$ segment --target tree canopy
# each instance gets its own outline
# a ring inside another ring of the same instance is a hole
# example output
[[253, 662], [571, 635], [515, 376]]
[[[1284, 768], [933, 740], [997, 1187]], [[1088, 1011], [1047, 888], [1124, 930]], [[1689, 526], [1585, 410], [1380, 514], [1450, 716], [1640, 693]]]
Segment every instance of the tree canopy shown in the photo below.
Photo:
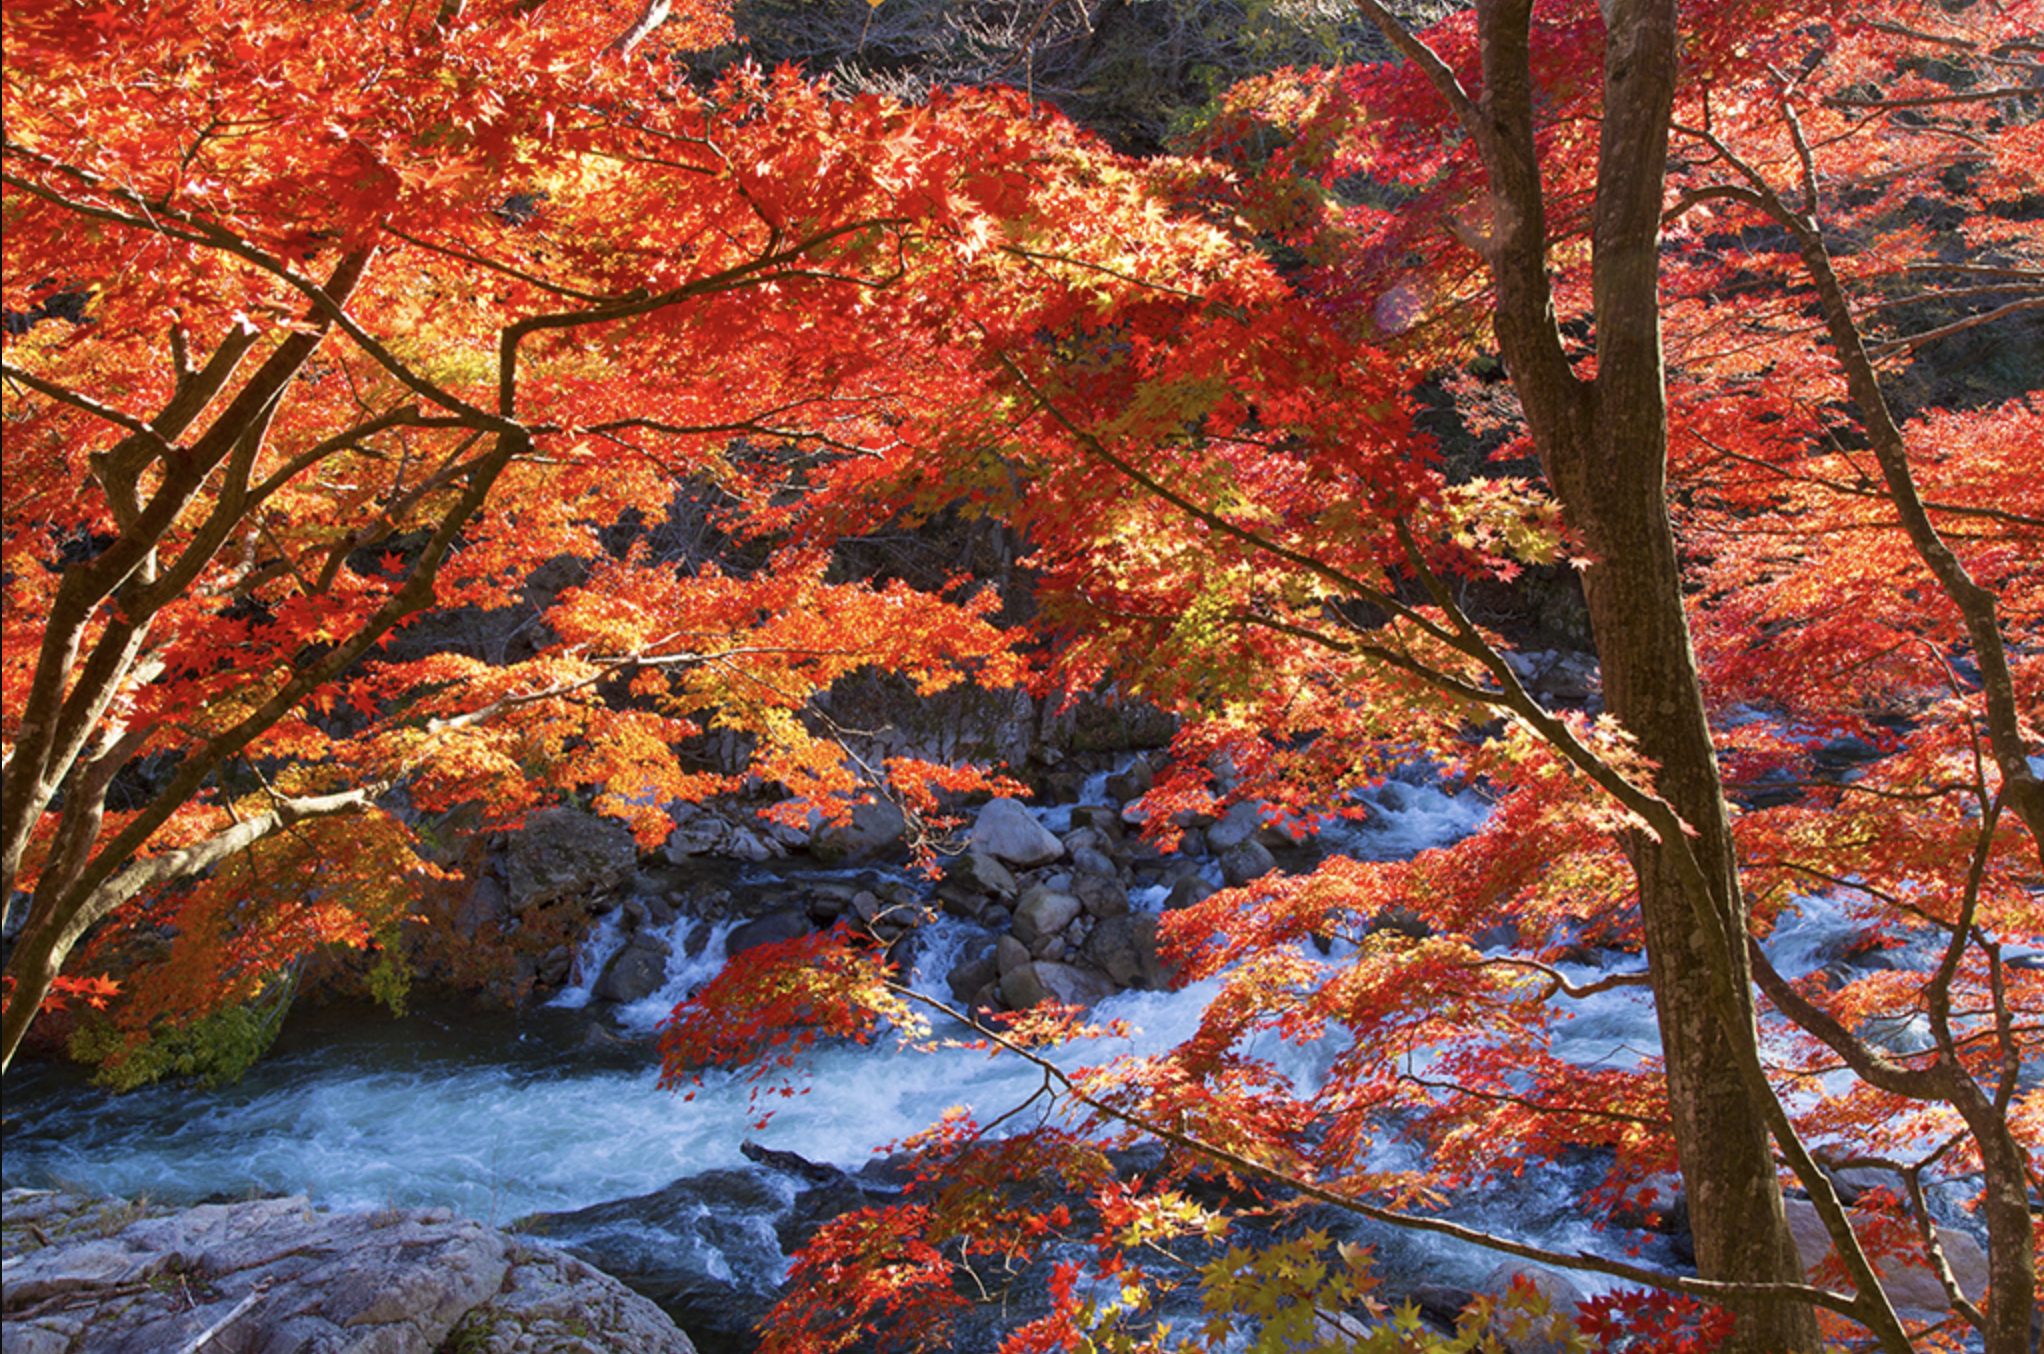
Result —
[[[1755, 1354], [1863, 1338], [1895, 1353], [1976, 1335], [1992, 1354], [2026, 1349], [2035, 1300], [2038, 975], [2006, 951], [2044, 932], [2044, 568], [2036, 394], [1957, 390], [1903, 408], [1915, 357], [1987, 334], [2035, 339], [2044, 145], [2038, 41], [2007, 4], [1486, 3], [1417, 32], [1365, 0], [1398, 61], [1264, 76], [1229, 89], [1169, 155], [1128, 158], [1011, 91], [948, 90], [914, 106], [748, 67], [697, 80], [675, 54], [726, 34], [719, 11], [562, 5], [325, 6], [283, 15], [225, 0], [103, 8], [9, 0], [6, 95], [7, 360], [4, 892], [33, 898], [8, 970], [7, 1057], [87, 936], [145, 920], [179, 937], [142, 1009], [167, 1014], [240, 1002], [311, 945], [388, 934], [419, 862], [393, 805], [479, 803], [502, 822], [573, 788], [656, 843], [668, 802], [733, 789], [675, 754], [701, 728], [742, 729], [789, 814], [839, 813], [877, 787], [933, 814], [997, 768], [847, 762], [810, 703], [848, 672], [1077, 692], [1109, 679], [1180, 717], [1171, 768], [1142, 804], [1155, 835], [1244, 799], [1306, 823], [1416, 757], [1496, 798], [1484, 830], [1452, 849], [1253, 882], [1167, 919], [1183, 975], [1221, 979], [1198, 1036], [1166, 1056], [1054, 1076], [1094, 1132], [1163, 1137], [1196, 1169], [1277, 1177], [1302, 1195], [1424, 1227], [1431, 1194], [1584, 1145], [1610, 1153], [1614, 1201], [1683, 1172], [1701, 1277], [1554, 1256], [1676, 1293], [1586, 1314], [1616, 1349], [1699, 1300], [1730, 1314], [1698, 1325]], [[1055, 1315], [1011, 1346], [1142, 1339], [1140, 1244], [1226, 1222], [1164, 1181], [1132, 1195], [1083, 1138], [989, 1139], [956, 1121], [914, 1147], [981, 1182], [827, 1228], [805, 1257], [778, 1338], [813, 1349], [948, 1302], [958, 1256], [1052, 1238], [1071, 1222], [986, 1207], [1005, 1181], [1050, 1169], [1099, 1184], [1105, 1310], [1064, 1274]], [[739, 965], [676, 1016], [672, 1068], [907, 1016], [883, 966], [843, 937]], [[1031, 623], [1002, 629], [992, 589], [843, 582], [829, 566], [840, 540], [965, 505], [1030, 543]], [[1534, 569], [1581, 576], [1605, 689], [1596, 717], [1537, 700], [1502, 628], [1466, 599]], [[1548, 1036], [1580, 992], [1557, 965], [1583, 943], [1639, 954], [1664, 1053], [1593, 1071], [1555, 1057]], [[529, 660], [379, 654], [410, 616], [500, 600], [557, 555], [591, 561]], [[1989, 1237], [1993, 1285], [1930, 1327], [1895, 1314], [1874, 1270], [1938, 1248], [1924, 1185], [1966, 1181]], [[758, 568], [685, 570], [603, 546], [602, 531], [686, 483], [714, 488], [727, 527], [762, 543]], [[1783, 979], [1759, 943], [1819, 891], [1862, 917], [1868, 945], [1926, 944], [1931, 967]], [[1783, 1221], [1782, 1180], [1807, 1191], [1841, 1255], [1838, 1282], [1809, 1283]], [[1341, 1042], [1323, 1085], [1293, 1087], [1257, 1048], [1260, 1037]], [[1910, 1194], [1847, 1211], [1826, 1172], [1867, 1160], [1895, 1165]], [[1430, 1145], [1426, 1179], [1377, 1176], [1367, 1149], [1393, 1133]], [[1447, 455], [1423, 382], [1494, 452]], [[1248, 1259], [1209, 1283], [1254, 1308], [1279, 1274]], [[1841, 738], [1872, 754], [1857, 778], [1825, 775], [1814, 754]], [[1058, 1023], [985, 1032], [1024, 1058]], [[1372, 926], [1387, 906], [1419, 915], [1423, 939]]]

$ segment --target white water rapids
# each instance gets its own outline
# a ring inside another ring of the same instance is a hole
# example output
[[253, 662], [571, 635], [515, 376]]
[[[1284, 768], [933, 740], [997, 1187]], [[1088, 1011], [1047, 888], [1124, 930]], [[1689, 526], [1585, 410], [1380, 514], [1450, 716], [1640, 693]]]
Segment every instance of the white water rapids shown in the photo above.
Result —
[[[832, 1048], [813, 1056], [803, 1094], [770, 1101], [775, 1117], [760, 1131], [743, 1077], [714, 1072], [691, 1100], [658, 1088], [648, 1049], [577, 1043], [589, 1028], [586, 985], [564, 992], [551, 1009], [500, 1020], [427, 1012], [399, 1022], [354, 1011], [306, 1016], [241, 1084], [212, 1091], [165, 1085], [114, 1097], [83, 1085], [72, 1075], [34, 1070], [9, 1080], [4, 1165], [7, 1186], [53, 1185], [179, 1203], [217, 1196], [300, 1192], [333, 1207], [442, 1205], [497, 1225], [536, 1211], [565, 1211], [657, 1190], [680, 1177], [746, 1164], [738, 1151], [744, 1139], [856, 1170], [877, 1147], [932, 1124], [948, 1106], [966, 1104], [985, 1123], [1027, 1099], [1042, 1079], [1025, 1064], [976, 1052]], [[1381, 860], [1459, 839], [1483, 821], [1481, 797], [1392, 781], [1371, 796], [1371, 817], [1326, 846]], [[1623, 1250], [1575, 1208], [1587, 1176], [1562, 1170], [1530, 1173], [1519, 1196], [1471, 1201], [1463, 1220], [1559, 1249]], [[1629, 1065], [1658, 1047], [1651, 1008], [1639, 989], [1619, 989], [1585, 1001], [1558, 1035], [1556, 1052], [1585, 1065]], [[1207, 983], [1173, 993], [1122, 993], [1096, 1011], [1134, 1026], [1135, 1037], [1064, 1050], [1067, 1064], [1165, 1049], [1189, 1036], [1213, 987]], [[1473, 1284], [1498, 1257], [1426, 1239], [1383, 1240], [1385, 1271], [1443, 1284]], [[649, 1034], [675, 1003], [716, 972], [727, 926], [693, 959], [683, 959], [681, 921], [666, 990], [611, 1016], [627, 1033]], [[1851, 923], [1834, 909], [1813, 902], [1777, 939], [1778, 963], [1793, 976], [1835, 956]], [[927, 928], [918, 952], [914, 985], [949, 1000], [943, 978], [968, 945], [985, 945], [987, 933], [947, 918]], [[1333, 1051], [1326, 1046], [1279, 1049], [1280, 1064], [1304, 1086], [1316, 1083]], [[585, 948], [585, 971], [593, 975], [617, 934], [598, 929]], [[1158, 906], [1162, 888], [1135, 897], [1137, 906]]]

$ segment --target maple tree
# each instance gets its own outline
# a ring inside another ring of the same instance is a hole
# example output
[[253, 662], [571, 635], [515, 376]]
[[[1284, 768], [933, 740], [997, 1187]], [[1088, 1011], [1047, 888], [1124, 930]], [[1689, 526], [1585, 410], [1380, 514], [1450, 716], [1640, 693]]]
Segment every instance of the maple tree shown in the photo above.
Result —
[[[1282, 1178], [1301, 1197], [1460, 1237], [1423, 1203], [1579, 1144], [1611, 1153], [1613, 1205], [1682, 1170], [1701, 1278], [1479, 1237], [1498, 1249], [1674, 1290], [1585, 1312], [1612, 1347], [1733, 1316], [1730, 1349], [1813, 1350], [1835, 1315], [1895, 1351], [1977, 1330], [1991, 1354], [2022, 1348], [2035, 1291], [2034, 1142], [2037, 976], [2003, 961], [2003, 937], [2039, 934], [2040, 529], [2033, 398], [1898, 419], [1881, 384], [1935, 334], [1883, 328], [1940, 304], [1945, 335], [2036, 301], [2037, 49], [2007, 7], [1503, 2], [1412, 34], [1368, 0], [1402, 63], [1267, 77], [1232, 91], [1178, 157], [1123, 159], [1011, 93], [949, 92], [915, 109], [742, 69], [699, 87], [647, 52], [716, 39], [717, 12], [568, 5], [331, 6], [281, 18], [221, 0], [121, 7], [8, 4], [5, 304], [47, 318], [7, 337], [4, 881], [33, 899], [8, 975], [6, 1058], [96, 923], [173, 928], [174, 958], [135, 975], [148, 1020], [246, 1003], [312, 945], [384, 934], [419, 863], [386, 792], [427, 807], [479, 801], [505, 821], [572, 786], [655, 842], [665, 802], [735, 786], [683, 768], [674, 746], [707, 724], [745, 731], [797, 815], [869, 789], [801, 716], [807, 698], [862, 665], [908, 672], [922, 689], [1025, 672], [989, 594], [836, 582], [828, 551], [848, 534], [968, 502], [1031, 540], [1046, 686], [1078, 690], [1110, 675], [1184, 716], [1171, 770], [1144, 803], [1154, 829], [1247, 798], [1308, 823], [1415, 756], [1497, 797], [1485, 830], [1453, 849], [1254, 882], [1169, 920], [1183, 975], [1222, 983], [1196, 1039], [1164, 1056], [1044, 1075], [1097, 1131], [1162, 1138], [1193, 1168]], [[1048, 1174], [1095, 1188], [1095, 1274], [1124, 1296], [1103, 1310], [1068, 1269], [1017, 1349], [1140, 1338], [1144, 1248], [1226, 1228], [1171, 1180], [1117, 1183], [1085, 1131], [992, 1141], [961, 1119], [908, 1146], [930, 1167], [930, 1195], [819, 1233], [775, 1338], [812, 1349], [952, 1304], [960, 1258], [1014, 1256], [1086, 1227], [1007, 1195]], [[735, 967], [682, 1012], [665, 1045], [673, 1068], [912, 1021], [875, 956], [801, 949]], [[1604, 678], [1605, 717], [1550, 711], [1459, 599], [1463, 583], [1580, 564]], [[594, 561], [546, 616], [552, 639], [529, 661], [378, 657], [379, 642], [423, 608], [495, 604], [557, 554]], [[764, 568], [691, 573], [599, 550], [599, 530], [686, 481], [717, 486], [734, 522], [778, 542]], [[1884, 1302], [1872, 1267], [1937, 1251], [1926, 1185], [1977, 1178], [1994, 1272], [1984, 1303], [1952, 1288], [1952, 1322], [1911, 1329]], [[1929, 935], [1935, 967], [1786, 982], [1753, 945], [1816, 888], [1833, 889], [1880, 944]], [[1450, 393], [1538, 457], [1543, 479], [1451, 472], [1415, 423], [1414, 381], [1496, 346], [1508, 388], [1454, 377]], [[1362, 1297], [1364, 1278], [1302, 1249], [1221, 1258], [1204, 1276], [1215, 1301], [1289, 1323]], [[1652, 991], [1663, 1057], [1584, 1070], [1551, 1051], [1562, 1003], [1623, 984]], [[1810, 1195], [1843, 1257], [1844, 1288], [1807, 1284], [1782, 1221], [1780, 1161]], [[1823, 1165], [1891, 1160], [1912, 1194], [1856, 1235]], [[1812, 738], [1852, 733], [1885, 754], [1849, 786], [1810, 774]], [[979, 771], [899, 763], [891, 789], [922, 809], [985, 782]], [[1257, 1040], [1345, 1040], [1321, 1085], [1291, 1085]], [[1559, 967], [1584, 942], [1644, 953], [1644, 967], [1582, 984]], [[1429, 1145], [1425, 1174], [1373, 1171], [1371, 1147], [1398, 1134]], [[1042, 1015], [989, 1036], [1019, 1058], [1076, 1027]], [[1389, 905], [1423, 917], [1424, 940], [1371, 927]], [[1877, 1033], [1911, 1015], [1929, 1032], [1920, 1050]], [[1473, 945], [1504, 914], [1517, 944]]]
[[[876, 454], [956, 389], [944, 312], [929, 290], [948, 256], [970, 255], [1027, 196], [1032, 165], [1071, 133], [1010, 96], [962, 94], [909, 109], [743, 68], [702, 89], [655, 49], [699, 46], [729, 31], [719, 11], [499, 4], [266, 11], [224, 2], [102, 7], [30, 2], [7, 7], [6, 354], [4, 895], [32, 898], [7, 970], [6, 1059], [46, 997], [95, 980], [63, 971], [72, 950], [106, 917], [176, 929], [178, 960], [138, 974], [133, 1010], [171, 1017], [244, 1002], [319, 943], [386, 940], [407, 910], [401, 880], [425, 868], [385, 795], [401, 785], [416, 809], [479, 801], [501, 822], [577, 786], [653, 844], [667, 829], [658, 805], [734, 787], [741, 778], [687, 771], [676, 748], [707, 725], [754, 738], [758, 773], [793, 792], [788, 812], [838, 814], [877, 777], [912, 806], [981, 781], [974, 772], [902, 762], [866, 774], [795, 716], [811, 695], [866, 664], [905, 673], [925, 692], [971, 677], [1004, 684], [1017, 667], [982, 598], [833, 581], [827, 552], [791, 547], [751, 573], [663, 569], [647, 556], [605, 557], [598, 531], [695, 483], [723, 496], [734, 521], [772, 525], [776, 495], [821, 448]], [[495, 666], [457, 652], [379, 658], [388, 636], [422, 609], [502, 605], [539, 564], [563, 554], [597, 561], [548, 614], [554, 640], [530, 661]], [[339, 841], [313, 825], [344, 815], [376, 821]]]
[[[985, 310], [982, 362], [1006, 372], [1013, 433], [994, 456], [968, 442], [943, 476], [921, 456], [876, 497], [871, 466], [816, 524], [824, 535], [967, 484], [1027, 534], [1059, 678], [1080, 687], [1108, 673], [1187, 715], [1170, 773], [1142, 805], [1166, 838], [1171, 815], [1253, 798], [1296, 820], [1341, 810], [1347, 791], [1419, 753], [1499, 796], [1486, 828], [1463, 845], [1393, 865], [1331, 859], [1310, 875], [1230, 889], [1167, 921], [1186, 978], [1222, 981], [1198, 1037], [1166, 1056], [1050, 1077], [1093, 1126], [1161, 1137], [1233, 1172], [1279, 1175], [1304, 1197], [1416, 1226], [1412, 1201], [1583, 1143], [1613, 1152], [1615, 1197], [1680, 1166], [1702, 1280], [1605, 1271], [1699, 1295], [1734, 1314], [1726, 1349], [1807, 1350], [1853, 1329], [1894, 1352], [1972, 1337], [2005, 1354], [2027, 1348], [2035, 1291], [2038, 1088], [2021, 1080], [2039, 1047], [2037, 979], [2003, 945], [2041, 932], [2039, 559], [2044, 557], [2034, 395], [1903, 418], [1883, 390], [1911, 353], [2037, 307], [2038, 47], [2010, 7], [1481, 4], [1419, 36], [1366, 0], [1403, 62], [1252, 82], [1228, 97], [1193, 158], [1134, 167], [1181, 216], [1008, 284], [1028, 298]], [[1607, 712], [1595, 721], [1545, 708], [1461, 599], [1463, 583], [1568, 558], [1581, 567]], [[1544, 482], [1450, 475], [1412, 425], [1411, 378], [1495, 343], [1511, 398], [1468, 379], [1452, 388], [1538, 460]], [[1784, 980], [1758, 943], [1819, 891], [1853, 911], [1874, 947], [1925, 937], [1929, 967]], [[1549, 1050], [1557, 1006], [1631, 983], [1651, 990], [1662, 1053], [1634, 1068], [1578, 1069]], [[1942, 1260], [1924, 1180], [1975, 1181], [1992, 1270], [1986, 1299], [1962, 1291]], [[1841, 1290], [1808, 1281], [1784, 1217], [1783, 1177], [1803, 1188], [1841, 1257]], [[1899, 1318], [1874, 1275], [1912, 1257], [1942, 1276], [1954, 1317], [1940, 1325]], [[1912, 1197], [1847, 1212], [1826, 1170], [1851, 1162], [1889, 1163]], [[1322, 1086], [1294, 1087], [1256, 1041], [1348, 1040]], [[1255, 258], [1174, 249], [1213, 227], [1260, 232], [1295, 261], [1286, 285]], [[1402, 1134], [1429, 1143], [1435, 1168], [1419, 1182], [1370, 1170], [1372, 1144]], [[1638, 969], [1575, 982], [1555, 965], [1584, 940], [1643, 953]], [[1849, 735], [1878, 759], [1849, 784], [1818, 774], [1813, 748]], [[1370, 926], [1386, 907], [1417, 912], [1433, 933], [1417, 941]], [[1008, 1238], [964, 1213], [950, 1224], [964, 1249]], [[1471, 943], [1504, 913], [1520, 940], [1500, 953]], [[677, 1012], [681, 1046], [716, 1007], [703, 1001]], [[1337, 959], [1300, 950], [1334, 937], [1356, 947]]]

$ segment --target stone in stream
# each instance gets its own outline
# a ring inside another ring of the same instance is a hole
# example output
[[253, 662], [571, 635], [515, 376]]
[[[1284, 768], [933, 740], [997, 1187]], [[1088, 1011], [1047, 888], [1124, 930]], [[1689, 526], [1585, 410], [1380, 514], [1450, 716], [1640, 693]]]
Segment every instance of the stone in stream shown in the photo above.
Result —
[[597, 999], [624, 1004], [640, 1001], [658, 991], [665, 984], [667, 962], [672, 950], [666, 943], [644, 933], [638, 933], [612, 960], [590, 992]]
[[549, 808], [530, 813], [522, 830], [510, 836], [499, 865], [512, 914], [561, 897], [608, 887], [625, 878], [638, 864], [637, 846], [629, 829], [619, 822], [567, 808]]
[[1038, 960], [1003, 972], [1000, 985], [1003, 997], [1012, 1009], [1021, 1010], [1046, 1001], [1056, 1001], [1064, 1005], [1090, 1006], [1114, 994], [1114, 984], [1103, 975], [1062, 963]]
[[810, 849], [820, 858], [835, 860], [868, 860], [901, 854], [909, 825], [900, 808], [890, 801], [879, 799], [854, 806], [848, 824], [817, 826]]
[[732, 956], [753, 948], [794, 939], [808, 935], [811, 929], [807, 911], [790, 909], [772, 912], [734, 928], [726, 939], [726, 954]]
[[1127, 913], [1130, 908], [1127, 890], [1117, 879], [1099, 874], [1081, 873], [1074, 877], [1070, 892], [1079, 899], [1087, 915], [1099, 919], [1114, 917]]
[[[1556, 1318], [1572, 1318], [1584, 1295], [1574, 1282], [1555, 1270], [1517, 1260], [1508, 1260], [1495, 1268], [1480, 1285], [1480, 1291], [1501, 1301], [1501, 1309], [1491, 1317], [1490, 1332], [1509, 1354], [1568, 1354], [1567, 1338], [1556, 1335], [1553, 1329]], [[1509, 1295], [1515, 1286], [1532, 1289], [1545, 1299], [1550, 1316], [1531, 1319], [1528, 1332], [1517, 1336], [1509, 1334], [1521, 1312], [1509, 1310]]]
[[1149, 990], [1166, 990], [1170, 985], [1171, 971], [1158, 952], [1158, 917], [1149, 913], [1125, 914], [1101, 920], [1087, 940], [1083, 950], [1089, 961], [1120, 986]]
[[1063, 844], [1016, 800], [1004, 797], [991, 800], [981, 809], [968, 839], [970, 849], [996, 858], [1010, 865], [1033, 868], [1058, 859], [1064, 854]]
[[1081, 913], [1083, 906], [1080, 900], [1071, 894], [1053, 891], [1039, 886], [1026, 891], [1016, 905], [1012, 932], [1017, 940], [1033, 948], [1039, 941], [1061, 932]]
[[1238, 887], [1271, 872], [1277, 864], [1268, 848], [1252, 838], [1239, 843], [1222, 854], [1219, 860], [1223, 876], [1229, 885]]
[[[1900, 1258], [1876, 1256], [1882, 1287], [1894, 1306], [1916, 1316], [1943, 1313], [1949, 1304], [1941, 1282], [1928, 1266], [1911, 1257]], [[1988, 1255], [1979, 1240], [1969, 1232], [1941, 1226], [1936, 1230], [1940, 1247], [1961, 1291], [1976, 1303], [1984, 1296], [1989, 1275]], [[1784, 1201], [1789, 1227], [1813, 1283], [1836, 1262], [1830, 1237], [1812, 1203], [1805, 1199], [1791, 1198]]]
[[[433, 1354], [449, 1347], [498, 1354], [560, 1354], [573, 1350], [695, 1354], [688, 1338], [654, 1304], [576, 1259], [438, 1210], [317, 1211], [302, 1196], [170, 1210], [43, 1191], [9, 1190], [5, 1196], [7, 1257], [0, 1289], [8, 1354], [172, 1354], [176, 1351], [290, 1350], [300, 1354]], [[583, 1332], [582, 1344], [563, 1338], [574, 1328]]]

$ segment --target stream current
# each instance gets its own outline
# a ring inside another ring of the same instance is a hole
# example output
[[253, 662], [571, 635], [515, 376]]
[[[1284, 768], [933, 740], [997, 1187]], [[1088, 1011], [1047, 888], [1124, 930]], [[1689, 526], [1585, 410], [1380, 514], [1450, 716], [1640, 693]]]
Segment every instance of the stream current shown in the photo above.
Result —
[[[651, 1042], [592, 1040], [588, 985], [614, 938], [614, 912], [584, 942], [581, 980], [544, 1007], [493, 1015], [451, 1005], [426, 1007], [399, 1021], [377, 1009], [339, 1005], [294, 1012], [275, 1049], [238, 1084], [210, 1090], [167, 1084], [116, 1096], [92, 1087], [74, 1068], [26, 1067], [9, 1077], [4, 1140], [5, 1185], [72, 1189], [174, 1203], [296, 1192], [333, 1208], [442, 1205], [495, 1225], [652, 1193], [682, 1178], [723, 1170], [760, 1172], [739, 1151], [745, 1140], [856, 1171], [877, 1148], [927, 1126], [958, 1104], [986, 1123], [1029, 1098], [1042, 1079], [1029, 1066], [977, 1052], [825, 1047], [811, 1056], [800, 1095], [772, 1099], [773, 1119], [764, 1129], [743, 1076], [712, 1072], [690, 1100], [659, 1088]], [[1547, 1247], [1674, 1263], [1665, 1241], [1637, 1233], [1598, 1232], [1577, 1202], [1595, 1180], [1594, 1163], [1544, 1170], [1451, 1209], [1447, 1217]], [[1370, 796], [1370, 818], [1321, 845], [1329, 851], [1387, 860], [1455, 840], [1478, 827], [1486, 811], [1479, 796], [1393, 780]], [[1592, 997], [1557, 1034], [1555, 1053], [1584, 1065], [1629, 1065], [1658, 1050], [1652, 1010], [1636, 988]], [[1099, 1005], [1098, 1016], [1127, 1022], [1133, 1036], [1063, 1050], [1067, 1065], [1164, 1050], [1191, 1035], [1213, 983], [1167, 993], [1125, 992]], [[1363, 1226], [1388, 1288], [1425, 1284], [1473, 1287], [1499, 1262], [1496, 1254], [1444, 1239]], [[684, 958], [682, 918], [664, 990], [607, 1016], [626, 1036], [646, 1036], [723, 962], [724, 924], [693, 958]], [[1815, 902], [1772, 941], [1776, 964], [1793, 977], [1835, 956], [1850, 922]], [[985, 933], [948, 917], [922, 929], [913, 985], [948, 1001], [945, 973]], [[780, 1272], [786, 1265], [770, 1229], [751, 1228], [740, 1244], [756, 1253], [701, 1253], [696, 1262], [712, 1280]], [[1317, 1084], [1336, 1048], [1324, 1043], [1273, 1051], [1303, 1090]], [[1130, 895], [1137, 907], [1159, 907], [1162, 888]], [[1594, 1276], [1572, 1276], [1587, 1293], [1607, 1287]], [[700, 1230], [674, 1244], [705, 1252]], [[1042, 811], [1055, 830], [1070, 809]], [[1585, 981], [1601, 971], [1585, 965], [1570, 976]], [[1387, 1156], [1384, 1169], [1422, 1165]], [[783, 863], [778, 879], [800, 877]]]

